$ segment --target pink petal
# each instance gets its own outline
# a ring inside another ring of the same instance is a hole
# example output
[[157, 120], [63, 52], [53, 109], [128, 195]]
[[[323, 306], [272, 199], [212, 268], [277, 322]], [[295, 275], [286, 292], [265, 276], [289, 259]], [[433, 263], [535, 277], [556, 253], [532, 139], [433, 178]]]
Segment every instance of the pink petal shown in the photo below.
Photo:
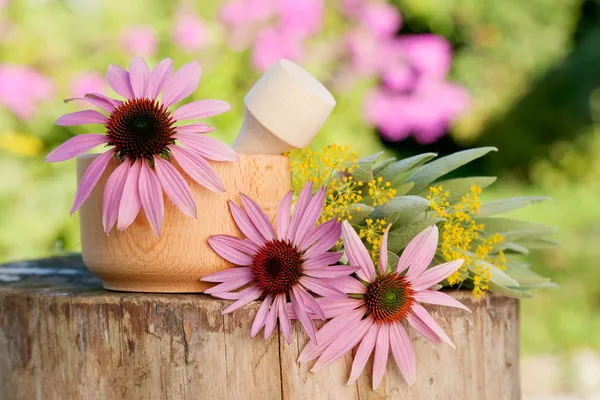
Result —
[[260, 248], [256, 244], [249, 240], [243, 240], [236, 237], [231, 236], [227, 235], [212, 235], [209, 240], [217, 240], [223, 242], [226, 246], [230, 247], [235, 250], [242, 252], [250, 256], [255, 256]]
[[281, 329], [285, 339], [288, 344], [290, 343], [291, 335], [291, 323], [290, 318], [286, 310], [286, 301], [285, 294], [279, 294], [278, 312], [278, 316]]
[[373, 371], [373, 390], [378, 389], [385, 371], [389, 353], [390, 343], [390, 326], [387, 324], [382, 324], [378, 333], [374, 358]]
[[295, 293], [304, 307], [309, 310], [310, 313], [317, 315], [320, 319], [325, 320], [326, 318], [318, 302], [300, 285], [295, 285]]
[[191, 119], [197, 119], [204, 118], [220, 114], [229, 110], [231, 107], [228, 102], [217, 100], [197, 100], [179, 107], [172, 115], [173, 119], [177, 121]]
[[323, 186], [318, 190], [309, 203], [306, 208], [295, 232], [293, 241], [296, 243], [302, 243], [311, 230], [312, 231], [317, 221], [321, 215], [322, 210], [325, 199], [326, 191], [327, 187]]
[[299, 296], [297, 287], [293, 286], [290, 292], [290, 296], [293, 309], [297, 317], [310, 339], [316, 342], [317, 341], [316, 334], [316, 330], [314, 324], [308, 314]]
[[352, 325], [345, 326], [347, 331], [340, 335], [332, 342], [330, 346], [325, 349], [311, 370], [311, 372], [315, 372], [332, 363], [353, 349], [363, 338], [374, 322], [368, 318], [357, 322]]
[[308, 362], [316, 358], [339, 337], [341, 332], [347, 329], [355, 323], [361, 320], [364, 314], [364, 309], [359, 309], [339, 316], [332, 319], [323, 326], [319, 331], [317, 335], [318, 340], [318, 344], [314, 341], [309, 342], [302, 351], [298, 359], [298, 363], [303, 363]]
[[412, 280], [412, 287], [414, 291], [421, 291], [427, 289], [443, 280], [458, 269], [463, 264], [464, 260], [462, 258], [457, 260], [451, 261], [430, 269], [426, 271]]
[[396, 323], [391, 325], [390, 338], [391, 349], [395, 360], [402, 374], [409, 385], [415, 384], [416, 376], [416, 367], [415, 354], [409, 337], [403, 325]]
[[165, 58], [153, 69], [149, 76], [146, 89], [146, 95], [149, 99], [154, 100], [159, 96], [160, 92], [170, 77], [172, 73], [173, 67], [173, 61], [169, 58]]
[[246, 237], [259, 246], [264, 245], [265, 241], [263, 236], [259, 232], [244, 211], [238, 206], [230, 200], [228, 202], [232, 216], [238, 227]]
[[413, 239], [409, 243], [402, 253], [399, 260], [396, 272], [400, 273], [408, 268], [408, 271], [406, 275], [409, 282], [412, 282], [414, 278], [420, 275], [429, 265], [433, 259], [437, 249], [438, 237], [438, 230], [437, 226], [433, 225], [420, 233]]
[[270, 337], [274, 331], [276, 325], [277, 319], [278, 308], [279, 296], [276, 296], [272, 303], [268, 314], [265, 322], [264, 339], [266, 340], [270, 338]]
[[238, 161], [238, 157], [235, 151], [230, 147], [217, 139], [192, 133], [179, 133], [175, 135], [175, 139], [179, 140], [183, 145], [196, 152], [206, 159], [217, 161]]
[[208, 238], [208, 242], [211, 248], [224, 259], [234, 264], [242, 266], [247, 266], [252, 265], [253, 258], [249, 255], [231, 246], [225, 236], [212, 236]]
[[240, 297], [240, 292], [221, 292], [217, 293], [211, 293], [210, 295], [213, 297], [226, 300], [238, 300]]
[[256, 286], [252, 286], [245, 289], [240, 292], [241, 296], [238, 300], [233, 303], [222, 312], [223, 315], [234, 311], [238, 309], [259, 298], [262, 293], [260, 289]]
[[134, 57], [130, 64], [129, 73], [129, 77], [132, 90], [135, 98], [144, 98], [146, 95], [146, 89], [148, 81], [150, 75], [150, 71], [144, 60], [140, 57]]
[[414, 294], [414, 300], [422, 303], [426, 303], [459, 308], [471, 312], [468, 308], [458, 301], [452, 297], [442, 292], [430, 290], [424, 290]]
[[357, 299], [345, 297], [336, 297], [334, 298], [320, 298], [317, 300], [326, 317], [327, 318], [331, 318], [336, 317], [343, 314], [347, 314], [360, 307], [366, 303], [363, 299]]
[[187, 149], [177, 146], [168, 146], [174, 157], [187, 174], [199, 184], [215, 192], [224, 192], [225, 189], [219, 177], [212, 168], [209, 163], [196, 153]]
[[253, 322], [251, 329], [251, 336], [253, 339], [256, 335], [265, 324], [271, 303], [271, 295], [267, 295], [264, 299], [261, 305], [258, 310]]
[[[204, 293], [207, 294], [214, 295], [212, 294], [227, 292], [239, 289], [247, 284], [252, 281], [253, 277], [252, 274], [250, 277], [244, 276], [237, 277], [235, 278], [231, 278], [228, 280], [205, 290]], [[240, 299], [245, 294], [244, 290], [238, 292], [236, 299]], [[239, 269], [237, 268], [231, 268], [234, 269]]]
[[196, 123], [193, 124], [185, 125], [175, 127], [176, 132], [179, 133], [206, 133], [214, 131], [216, 128], [206, 124]]
[[291, 206], [293, 193], [293, 189], [284, 197], [280, 203], [277, 211], [276, 220], [276, 224], [278, 236], [279, 239], [284, 240], [288, 239], [287, 232], [290, 224]]
[[347, 220], [344, 220], [342, 226], [342, 237], [349, 262], [349, 264], [359, 266], [362, 268], [356, 273], [361, 279], [366, 281], [371, 282], [375, 279], [375, 267], [369, 253], [356, 232], [352, 227]]
[[354, 357], [350, 377], [347, 383], [348, 386], [355, 382], [363, 371], [366, 364], [375, 346], [377, 335], [379, 330], [379, 326], [377, 324], [373, 324], [363, 338]]
[[145, 160], [142, 160], [139, 181], [139, 188], [138, 186], [140, 200], [145, 212], [147, 218], [152, 228], [157, 235], [161, 236], [163, 217], [164, 219], [164, 205], [162, 189], [159, 180], [154, 172]]
[[330, 280], [324, 280], [329, 283], [337, 289], [344, 293], [353, 294], [362, 294], [366, 293], [366, 286], [362, 284], [359, 280], [358, 280], [353, 277], [349, 276], [347, 277], [343, 277]]
[[87, 168], [79, 184], [77, 191], [70, 213], [72, 214], [79, 209], [84, 202], [88, 197], [105, 170], [108, 163], [114, 154], [114, 150], [110, 150], [101, 154], [94, 159]]
[[388, 261], [388, 254], [387, 247], [388, 235], [391, 225], [388, 225], [388, 226], [382, 238], [379, 254], [380, 255], [379, 259], [380, 275], [384, 275], [387, 269]]
[[[95, 106], [111, 114], [115, 109], [122, 102], [97, 94], [87, 94], [82, 98], [73, 98], [65, 99], [64, 102], [67, 103], [74, 100], [81, 100], [86, 101]], [[115, 102], [119, 102], [116, 105]]]
[[259, 205], [246, 195], [242, 193], [240, 195], [241, 201], [248, 216], [258, 231], [263, 237], [267, 241], [275, 239], [275, 232], [273, 228], [272, 224], [268, 217]]
[[456, 347], [445, 333], [437, 323], [425, 309], [419, 303], [414, 303], [411, 311], [409, 315], [412, 314], [416, 315], [420, 320], [424, 324], [432, 331], [443, 341], [455, 349]]
[[133, 99], [134, 97], [129, 78], [129, 74], [126, 70], [121, 67], [117, 65], [111, 64], [107, 70], [107, 79], [109, 84], [114, 91], [118, 94], [127, 99]]
[[108, 137], [100, 134], [82, 134], [70, 138], [46, 156], [45, 161], [48, 162], [58, 162], [70, 159], [86, 152], [97, 146], [108, 142]]
[[86, 124], [104, 124], [108, 122], [108, 118], [104, 115], [97, 111], [93, 110], [84, 110], [61, 116], [56, 122], [56, 125], [61, 126], [70, 126]]
[[329, 250], [337, 243], [341, 236], [341, 229], [342, 225], [335, 220], [331, 220], [319, 225], [308, 234], [305, 239], [300, 245], [301, 249], [306, 250], [306, 255], [318, 254]]
[[295, 233], [300, 222], [303, 217], [304, 212], [309, 203], [311, 199], [312, 193], [312, 182], [308, 182], [301, 191], [296, 201], [287, 234], [287, 238], [291, 239], [295, 237]]
[[409, 313], [406, 318], [410, 326], [412, 327], [424, 337], [432, 343], [437, 344], [441, 344], [442, 342], [438, 335], [421, 320], [417, 315], [413, 313]]
[[333, 286], [329, 284], [324, 282], [320, 279], [317, 279], [306, 276], [302, 276], [299, 280], [299, 283], [309, 290], [319, 295], [327, 297], [345, 297], [345, 294], [337, 289]]
[[187, 215], [194, 218], [197, 218], [197, 210], [195, 200], [187, 183], [180, 174], [169, 162], [158, 156], [154, 156], [155, 170], [159, 181], [166, 194], [177, 207]]
[[128, 160], [122, 163], [112, 172], [105, 185], [103, 196], [102, 208], [103, 212], [102, 217], [104, 231], [107, 235], [116, 222], [118, 217], [119, 206], [126, 180], [130, 167]]
[[326, 268], [305, 270], [304, 269], [304, 273], [309, 276], [316, 278], [329, 278], [329, 279], [342, 277], [347, 276], [357, 271], [360, 267], [350, 266], [331, 266]]
[[183, 66], [170, 77], [164, 86], [162, 101], [166, 108], [167, 107], [183, 99], [193, 93], [196, 89], [199, 83], [201, 75], [201, 69], [200, 65], [196, 60]]
[[237, 268], [231, 268], [224, 270], [216, 272], [207, 276], [202, 277], [200, 280], [206, 282], [226, 282], [230, 280], [249, 279], [253, 279], [252, 273], [249, 267], [241, 267]]
[[[141, 160], [137, 160], [132, 165], [127, 176], [122, 196], [119, 207], [117, 229], [123, 230], [130, 226], [135, 220], [141, 207], [139, 195], [138, 185], [141, 166]], [[129, 162], [129, 160], [125, 160], [124, 162]]]
[[305, 270], [320, 269], [328, 265], [333, 264], [338, 262], [343, 255], [343, 252], [329, 252], [325, 253], [322, 253], [316, 256], [312, 257], [307, 257], [303, 264], [303, 269]]

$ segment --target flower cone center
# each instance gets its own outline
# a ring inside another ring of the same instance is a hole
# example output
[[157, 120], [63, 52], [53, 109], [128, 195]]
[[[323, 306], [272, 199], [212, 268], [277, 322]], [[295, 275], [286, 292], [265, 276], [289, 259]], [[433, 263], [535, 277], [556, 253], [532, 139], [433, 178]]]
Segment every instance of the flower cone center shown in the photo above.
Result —
[[110, 116], [106, 125], [107, 135], [110, 139], [109, 144], [115, 146], [117, 153], [120, 157], [128, 157], [132, 159], [143, 158], [151, 159], [155, 155], [166, 154], [167, 146], [175, 142], [172, 137], [175, 132], [170, 112], [157, 101], [142, 98], [126, 101], [116, 108]]
[[410, 311], [414, 301], [414, 292], [405, 277], [394, 273], [392, 274], [377, 277], [373, 283], [368, 286], [365, 300], [367, 307], [367, 313], [377, 321], [389, 323], [403, 321]]
[[294, 245], [286, 241], [278, 240], [273, 240], [265, 243], [259, 250], [253, 260], [251, 270], [255, 278], [255, 282], [264, 292], [274, 295], [288, 292], [298, 281], [302, 274], [302, 254]]

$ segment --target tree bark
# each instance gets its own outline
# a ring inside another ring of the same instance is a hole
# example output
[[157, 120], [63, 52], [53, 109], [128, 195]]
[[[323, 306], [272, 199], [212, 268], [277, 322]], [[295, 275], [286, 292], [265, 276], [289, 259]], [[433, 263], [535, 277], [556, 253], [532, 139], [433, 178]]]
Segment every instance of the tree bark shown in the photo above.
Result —
[[258, 302], [223, 317], [220, 312], [230, 303], [202, 295], [119, 293], [102, 290], [99, 282], [84, 269], [79, 256], [0, 266], [0, 391], [2, 399], [170, 399], [487, 399], [520, 399], [519, 362], [518, 300], [488, 294], [484, 301], [474, 302], [470, 293], [461, 291], [450, 293], [473, 311], [472, 315], [454, 308], [427, 307], [458, 348], [430, 344], [409, 328], [417, 360], [417, 382], [410, 388], [404, 381], [391, 356], [383, 382], [377, 392], [371, 389], [371, 361], [355, 385], [346, 386], [352, 361], [351, 355], [316, 373], [309, 373], [311, 364], [299, 365], [296, 360], [307, 340], [298, 323], [294, 322], [291, 344], [287, 344], [281, 335], [275, 334], [266, 342], [259, 336], [252, 340], [249, 333]]

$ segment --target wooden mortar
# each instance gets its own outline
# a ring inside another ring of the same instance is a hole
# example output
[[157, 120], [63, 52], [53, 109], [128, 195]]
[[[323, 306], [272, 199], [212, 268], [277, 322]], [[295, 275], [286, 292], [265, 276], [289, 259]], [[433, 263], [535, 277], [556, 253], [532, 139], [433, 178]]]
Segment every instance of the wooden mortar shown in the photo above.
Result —
[[[105, 183], [109, 175], [118, 165], [117, 160], [111, 160], [105, 172], [88, 198], [80, 209], [82, 254], [85, 265], [101, 280], [105, 288], [110, 290], [134, 292], [200, 292], [212, 285], [198, 281], [201, 277], [233, 266], [215, 253], [208, 245], [207, 238], [218, 233], [242, 237], [230, 214], [227, 199], [240, 204], [239, 193], [245, 193], [258, 202], [272, 219], [275, 215], [279, 202], [291, 188], [288, 158], [280, 155], [240, 155], [240, 162], [210, 162], [225, 185], [226, 193], [215, 193], [197, 184], [173, 160], [173, 165], [180, 171], [193, 193], [198, 209], [198, 220], [185, 215], [164, 195], [165, 213], [162, 236], [158, 237], [152, 230], [142, 209], [133, 224], [122, 232], [113, 227], [108, 236], [104, 233], [102, 223], [102, 197]], [[97, 154], [89, 154], [78, 157], [77, 162], [78, 181]]]

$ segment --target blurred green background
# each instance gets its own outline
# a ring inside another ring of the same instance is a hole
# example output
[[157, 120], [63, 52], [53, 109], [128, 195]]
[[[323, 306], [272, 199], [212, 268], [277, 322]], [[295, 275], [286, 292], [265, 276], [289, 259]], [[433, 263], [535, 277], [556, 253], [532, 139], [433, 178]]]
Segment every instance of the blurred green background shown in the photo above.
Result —
[[316, 148], [331, 142], [348, 145], [361, 156], [383, 149], [400, 157], [431, 151], [443, 154], [475, 146], [492, 145], [500, 149], [469, 168], [464, 174], [494, 174], [501, 179], [483, 194], [487, 198], [545, 194], [555, 200], [518, 211], [521, 218], [557, 226], [562, 247], [530, 254], [538, 273], [552, 277], [562, 288], [538, 293], [535, 299], [522, 301], [522, 350], [525, 355], [548, 354], [558, 359], [556, 391], [581, 393], [581, 385], [572, 380], [572, 368], [582, 351], [591, 352], [599, 369], [600, 334], [600, 210], [600, 2], [592, 0], [369, 0], [227, 0], [221, 1], [111, 0], [0, 0], [0, 261], [42, 257], [79, 250], [78, 219], [67, 215], [75, 190], [75, 161], [49, 165], [42, 162], [45, 153], [76, 133], [93, 132], [94, 127], [59, 128], [53, 124], [58, 116], [81, 109], [81, 104], [64, 104], [61, 99], [96, 91], [113, 94], [102, 79], [109, 63], [127, 66], [132, 55], [143, 55], [151, 66], [169, 55], [177, 67], [197, 58], [204, 68], [200, 87], [193, 97], [222, 99], [232, 103], [232, 111], [208, 121], [218, 128], [214, 135], [231, 144], [243, 117], [243, 96], [271, 62], [283, 56], [301, 64], [331, 88], [339, 104], [312, 146]]

